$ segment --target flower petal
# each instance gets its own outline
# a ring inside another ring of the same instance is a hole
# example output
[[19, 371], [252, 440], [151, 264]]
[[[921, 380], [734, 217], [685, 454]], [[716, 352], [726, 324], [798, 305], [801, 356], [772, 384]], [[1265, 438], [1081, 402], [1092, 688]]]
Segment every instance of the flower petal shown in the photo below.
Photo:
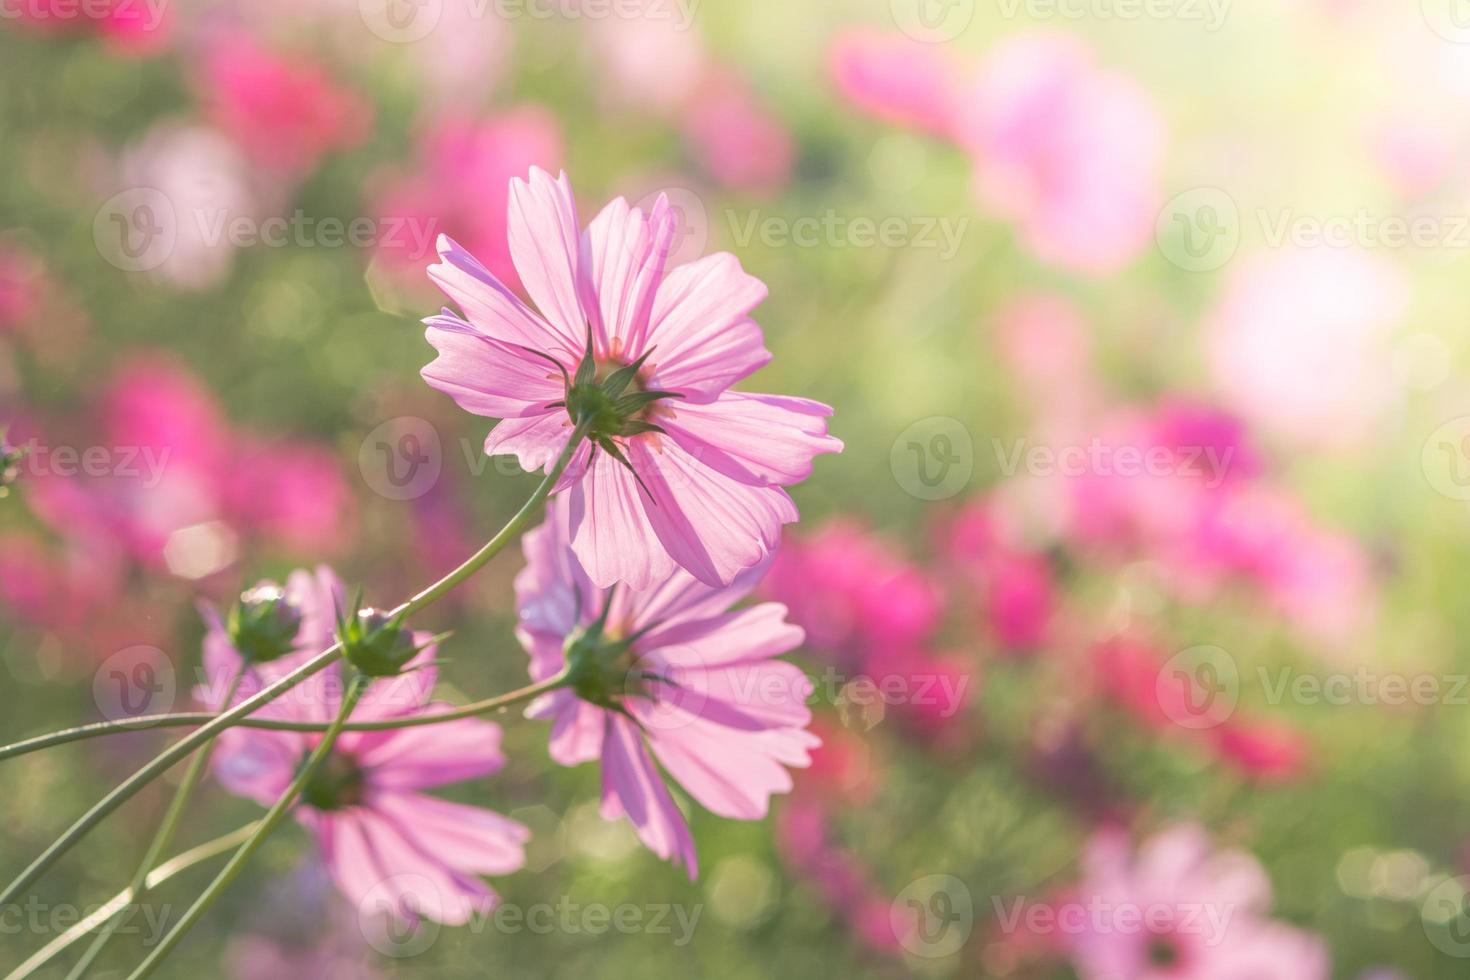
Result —
[[682, 814], [676, 806], [653, 763], [636, 727], [628, 720], [604, 712], [605, 726], [603, 757], [603, 794], [601, 812], [604, 818], [611, 820], [626, 815], [645, 845], [661, 858], [685, 865], [691, 880], [697, 878], [697, 860], [692, 839]]
[[599, 353], [631, 362], [641, 355], [655, 298], [660, 285], [677, 223], [676, 217], [662, 194], [648, 215], [619, 197], [608, 203], [588, 226], [583, 245], [588, 256], [587, 271], [596, 300], [590, 311]]
[[460, 309], [472, 330], [478, 334], [511, 346], [525, 346], [551, 354], [568, 363], [574, 363], [585, 342], [579, 335], [559, 331], [529, 308], [465, 249], [447, 236], [440, 234], [437, 245], [440, 262], [429, 267], [428, 275]]
[[420, 370], [427, 384], [451, 396], [460, 407], [473, 414], [495, 418], [510, 418], [545, 414], [547, 404], [563, 399], [565, 387], [555, 368], [549, 363], [521, 349], [455, 327], [451, 318], [438, 317], [427, 320], [426, 339], [438, 352], [438, 357]]
[[541, 168], [532, 167], [528, 182], [515, 177], [510, 184], [510, 202], [507, 226], [509, 245], [514, 264], [528, 295], [562, 338], [572, 341], [577, 357], [584, 350], [589, 310], [595, 309], [595, 299], [583, 274], [582, 237], [570, 183], [564, 171], [555, 181]]
[[641, 590], [673, 572], [673, 562], [644, 514], [645, 508], [635, 476], [604, 451], [598, 451], [581, 482], [570, 490], [569, 524], [573, 550], [591, 582], [602, 589], [623, 581], [630, 589]]
[[703, 464], [731, 478], [753, 486], [790, 485], [809, 478], [815, 454], [842, 451], [843, 442], [827, 434], [826, 418], [833, 412], [829, 406], [807, 399], [727, 391], [711, 403], [678, 405], [672, 418], [663, 421], [663, 427], [675, 440]]
[[748, 315], [768, 294], [762, 281], [744, 272], [734, 255], [718, 252], [669, 271], [658, 290], [648, 328], [647, 343], [655, 349], [652, 383], [655, 388], [682, 392], [691, 401], [711, 400], [731, 385], [765, 365], [772, 356], [764, 347], [762, 331]]

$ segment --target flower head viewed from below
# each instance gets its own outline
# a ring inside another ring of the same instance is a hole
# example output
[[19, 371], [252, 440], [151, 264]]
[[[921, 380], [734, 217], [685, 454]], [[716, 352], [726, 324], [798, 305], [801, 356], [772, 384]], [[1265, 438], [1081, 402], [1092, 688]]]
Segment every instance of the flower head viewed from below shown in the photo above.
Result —
[[786, 607], [769, 602], [733, 611], [729, 607], [749, 593], [763, 569], [749, 569], [728, 586], [714, 589], [680, 570], [651, 590], [598, 589], [578, 565], [571, 540], [569, 503], [559, 501], [544, 524], [523, 539], [528, 565], [515, 580], [520, 640], [530, 656], [530, 673], [539, 682], [565, 674], [569, 685], [541, 697], [527, 709], [528, 716], [553, 720], [549, 750], [554, 761], [568, 766], [601, 759], [603, 781], [602, 815], [610, 820], [626, 815], [649, 850], [698, 874], [694, 845], [686, 821], [659, 773], [660, 766], [706, 809], [726, 818], [752, 820], [765, 817], [771, 795], [792, 789], [791, 767], [806, 767], [820, 740], [808, 730], [810, 682], [797, 666], [774, 658], [795, 649], [803, 640], [803, 630], [785, 621]]
[[801, 398], [731, 391], [730, 387], [770, 361], [761, 330], [749, 314], [766, 297], [766, 288], [727, 253], [717, 253], [675, 268], [666, 267], [677, 230], [677, 214], [662, 195], [647, 213], [615, 198], [582, 230], [569, 181], [533, 168], [528, 181], [512, 180], [508, 221], [510, 253], [535, 312], [454, 241], [442, 237], [431, 277], [461, 309], [428, 318], [426, 335], [439, 357], [422, 370], [425, 380], [474, 414], [502, 419], [485, 442], [486, 454], [515, 454], [525, 470], [551, 469], [579, 424], [586, 434], [556, 488], [567, 496], [571, 547], [594, 585], [649, 589], [680, 569], [709, 586], [724, 586], [774, 552], [782, 525], [798, 519], [797, 509], [784, 489], [810, 475], [814, 455], [843, 448], [827, 431], [828, 406]]
[[[471, 717], [419, 727], [343, 732], [304, 790], [296, 816], [312, 833], [339, 889], [363, 913], [385, 912], [404, 924], [423, 918], [459, 925], [494, 906], [496, 895], [478, 876], [510, 874], [522, 868], [528, 828], [493, 811], [439, 799], [422, 791], [491, 775], [503, 767], [500, 726]], [[333, 619], [348, 600], [341, 583], [329, 569], [294, 572], [283, 591], [262, 586], [246, 594], [246, 603], [266, 604], [244, 629], [241, 616], [231, 616], [231, 631], [215, 616], [204, 641], [208, 684], [198, 695], [211, 709], [221, 709], [229, 677], [244, 671], [240, 694], [286, 674], [331, 643]], [[312, 733], [234, 728], [221, 735], [214, 757], [214, 772], [225, 789], [268, 806], [279, 798], [322, 736]], [[429, 700], [437, 675], [434, 645], [423, 646], [404, 674], [373, 680], [352, 713], [352, 721], [404, 720], [449, 709]], [[339, 711], [345, 689], [341, 664], [334, 664], [261, 710], [256, 717], [325, 724]], [[277, 637], [294, 631], [289, 653], [260, 665], [262, 641], [274, 628]], [[415, 633], [416, 646], [428, 638]]]

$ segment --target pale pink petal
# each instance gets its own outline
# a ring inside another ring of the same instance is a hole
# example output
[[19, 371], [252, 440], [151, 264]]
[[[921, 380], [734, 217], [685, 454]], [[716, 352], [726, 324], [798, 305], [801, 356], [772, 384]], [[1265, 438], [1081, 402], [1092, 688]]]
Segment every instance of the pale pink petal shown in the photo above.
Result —
[[643, 589], [672, 572], [674, 566], [669, 554], [644, 515], [645, 507], [635, 476], [605, 452], [598, 450], [582, 481], [571, 489], [569, 515], [572, 547], [591, 581], [601, 589], [622, 581], [631, 589]]
[[655, 296], [661, 284], [677, 220], [665, 197], [661, 194], [650, 213], [632, 207], [621, 197], [610, 202], [587, 227], [584, 245], [590, 259], [586, 270], [598, 301], [589, 308], [599, 353], [629, 362], [641, 355]]
[[442, 800], [419, 794], [389, 794], [374, 804], [374, 809], [394, 820], [424, 853], [431, 854], [449, 868], [478, 874], [501, 875], [514, 873], [524, 865], [524, 845], [530, 838], [530, 831], [519, 823], [492, 811]]
[[[808, 764], [802, 744], [809, 747], [817, 741], [807, 733], [766, 730], [755, 732], [733, 732], [729, 728], [697, 718], [671, 732], [654, 730], [649, 741], [660, 764], [699, 802], [714, 813], [734, 819], [762, 819], [766, 814], [771, 794], [788, 792], [793, 784], [786, 766]], [[801, 761], [793, 761], [793, 750], [801, 751]], [[796, 738], [796, 746], [779, 744]], [[774, 758], [768, 746], [783, 758]]]
[[504, 420], [495, 426], [484, 443], [485, 455], [515, 455], [521, 468], [527, 472], [534, 472], [549, 467], [558, 459], [571, 435], [571, 424], [564, 409], [556, 409], [544, 414]]
[[640, 642], [640, 649], [651, 650], [671, 648], [667, 656], [679, 663], [679, 651], [693, 651], [698, 657], [688, 665], [715, 666], [762, 660], [789, 652], [802, 644], [805, 633], [799, 626], [786, 622], [787, 608], [780, 603], [763, 603], [751, 607], [698, 620], [680, 619], [650, 631]]
[[770, 361], [771, 354], [764, 347], [762, 332], [748, 314], [765, 299], [768, 291], [762, 282], [744, 271], [736, 257], [728, 253], [716, 253], [669, 271], [658, 289], [648, 329], [647, 345], [654, 351], [649, 361], [654, 365], [652, 388], [681, 392], [691, 401], [709, 400]]
[[514, 264], [528, 295], [562, 338], [577, 340], [573, 349], [579, 356], [584, 349], [590, 309], [596, 306], [583, 272], [582, 239], [570, 182], [564, 172], [556, 181], [540, 168], [532, 167], [528, 182], [515, 177], [511, 182], [508, 221], [508, 239]]
[[626, 815], [645, 845], [661, 858], [685, 865], [691, 880], [697, 878], [697, 862], [693, 841], [683, 817], [662, 781], [636, 727], [625, 719], [604, 712], [606, 729], [604, 738], [602, 815], [608, 820]]
[[679, 405], [673, 417], [663, 421], [663, 428], [700, 463], [738, 481], [754, 486], [789, 485], [809, 478], [815, 454], [842, 451], [842, 441], [827, 435], [826, 418], [831, 415], [831, 407], [806, 399], [738, 392], [724, 392], [712, 403]]
[[747, 486], [733, 481], [700, 464], [683, 449], [664, 440], [661, 453], [653, 454], [642, 440], [631, 445], [630, 460], [648, 488], [640, 501], [648, 522], [669, 556], [697, 579], [711, 585], [728, 585], [740, 572], [764, 560], [779, 544], [781, 525], [798, 520], [798, 514], [789, 497], [781, 489]]
[[436, 359], [421, 369], [421, 375], [430, 386], [451, 396], [461, 408], [473, 414], [495, 418], [511, 418], [546, 414], [550, 403], [562, 400], [565, 392], [564, 382], [553, 365], [523, 350], [472, 333], [446, 328], [447, 318], [441, 317], [427, 320], [426, 339], [438, 352]]
[[[373, 743], [362, 746], [355, 754], [359, 764], [370, 772], [374, 788], [389, 790], [420, 789], [483, 777], [498, 771], [504, 763], [499, 726], [491, 722], [467, 718], [450, 722], [405, 728], [386, 733]], [[422, 713], [431, 715], [453, 709], [449, 704], [430, 704]]]
[[478, 334], [511, 346], [524, 346], [551, 354], [568, 363], [573, 363], [585, 344], [585, 338], [575, 333], [570, 334], [553, 327], [528, 307], [466, 250], [448, 236], [440, 235], [437, 246], [440, 262], [429, 267], [428, 275], [460, 309], [467, 321]]

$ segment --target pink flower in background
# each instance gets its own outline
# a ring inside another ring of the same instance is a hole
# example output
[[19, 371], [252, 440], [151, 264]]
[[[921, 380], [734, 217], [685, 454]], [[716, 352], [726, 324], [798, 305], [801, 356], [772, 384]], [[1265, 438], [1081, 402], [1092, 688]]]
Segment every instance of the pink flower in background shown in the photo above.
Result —
[[73, 0], [26, 0], [8, 9], [8, 17], [29, 28], [47, 34], [91, 33], [104, 39], [113, 50], [127, 55], [148, 56], [159, 53], [169, 43], [172, 25], [170, 4], [156, 0], [89, 0], [85, 5]]
[[788, 182], [794, 164], [795, 146], [791, 133], [767, 108], [760, 104], [746, 81], [737, 73], [729, 69], [712, 71], [702, 87], [698, 99], [685, 111], [682, 128], [700, 165], [717, 181], [724, 186], [759, 195], [773, 194]]
[[[480, 260], [496, 278], [515, 289], [521, 288], [506, 238], [510, 180], [535, 166], [558, 167], [563, 155], [563, 138], [557, 118], [540, 106], [528, 105], [482, 119], [454, 116], [437, 121], [422, 139], [419, 164], [408, 173], [380, 178], [372, 209], [383, 219], [385, 232], [377, 244], [377, 254], [397, 269], [419, 273], [433, 256], [434, 241], [439, 233], [449, 234]], [[389, 222], [396, 226], [397, 233], [388, 233]]]
[[[1076, 888], [1076, 903], [1103, 911], [1076, 917], [1086, 928], [1071, 939], [1073, 964], [1083, 980], [1327, 980], [1330, 960], [1320, 937], [1269, 919], [1272, 887], [1258, 862], [1245, 851], [1215, 851], [1201, 827], [1182, 824], [1161, 832], [1133, 852], [1123, 833], [1106, 829], [1093, 836], [1083, 860], [1082, 877]], [[1145, 927], [1126, 928], [1126, 914]]]
[[798, 667], [775, 658], [801, 644], [803, 631], [785, 621], [786, 607], [770, 602], [733, 611], [728, 608], [749, 593], [764, 569], [749, 569], [724, 588], [711, 588], [679, 569], [650, 590], [599, 589], [580, 567], [571, 536], [569, 500], [556, 499], [544, 524], [524, 537], [527, 565], [515, 580], [520, 640], [530, 655], [530, 674], [538, 682], [570, 669], [572, 685], [541, 696], [527, 711], [527, 716], [551, 719], [550, 754], [559, 764], [570, 765], [601, 759], [603, 782], [602, 816], [610, 820], [626, 815], [649, 850], [698, 874], [694, 844], [684, 819], [666, 787], [659, 766], [707, 809], [726, 818], [752, 820], [766, 816], [770, 796], [793, 788], [787, 767], [806, 767], [819, 740], [806, 729], [812, 716], [805, 702], [812, 685]]
[[808, 648], [843, 666], [856, 669], [877, 651], [920, 648], [928, 644], [943, 614], [943, 599], [939, 589], [920, 566], [903, 559], [889, 542], [850, 518], [830, 522], [813, 534], [789, 539], [777, 554], [761, 587], [762, 593], [788, 605], [792, 619], [806, 630]]
[[220, 285], [231, 271], [237, 246], [226, 231], [233, 220], [262, 218], [266, 212], [247, 160], [235, 144], [213, 129], [161, 121], [122, 153], [113, 190], [142, 195], [134, 199], [124, 198], [117, 216], [130, 222], [126, 228], [116, 228], [123, 258], [138, 259], [150, 276], [184, 290], [201, 291]]
[[[610, 400], [598, 386], [623, 367], [638, 368], [616, 403], [576, 452], [557, 488], [569, 497], [572, 546], [593, 582], [602, 588], [620, 581], [640, 590], [663, 581], [679, 567], [709, 585], [722, 585], [764, 560], [779, 543], [780, 528], [799, 516], [784, 488], [809, 476], [815, 454], [840, 451], [842, 443], [826, 434], [829, 407], [807, 399], [730, 391], [729, 387], [769, 361], [760, 328], [748, 315], [767, 293], [727, 252], [665, 269], [678, 219], [662, 195], [648, 214], [616, 198], [582, 231], [569, 182], [533, 168], [530, 180], [511, 182], [509, 248], [526, 290], [541, 313], [526, 306], [458, 244], [444, 237], [430, 275], [461, 309], [426, 319], [426, 336], [440, 355], [421, 372], [426, 381], [475, 414], [503, 419], [484, 444], [487, 454], [515, 454], [525, 470], [550, 469], [571, 436], [569, 406], [575, 399]], [[589, 342], [597, 377], [570, 385]]]
[[0, 241], [0, 334], [21, 328], [39, 311], [45, 294], [48, 290], [43, 267], [38, 259], [25, 248]]
[[272, 52], [237, 34], [216, 42], [206, 50], [200, 78], [201, 95], [208, 118], [235, 141], [254, 162], [286, 178], [301, 178], [313, 172], [327, 154], [357, 145], [367, 134], [371, 120], [371, 107], [356, 94], [333, 81], [319, 66], [300, 59], [290, 59]]
[[696, 92], [710, 62], [699, 32], [684, 18], [683, 11], [693, 9], [654, 0], [643, 0], [638, 16], [584, 18], [589, 32], [589, 51], [595, 67], [597, 93], [618, 105], [670, 115], [685, 107]]
[[[183, 578], [200, 579], [222, 570], [237, 559], [244, 538], [302, 551], [333, 550], [351, 538], [355, 524], [354, 501], [333, 455], [324, 448], [301, 442], [271, 439], [230, 427], [211, 393], [196, 376], [165, 354], [139, 353], [119, 365], [105, 384], [95, 409], [96, 426], [82, 434], [58, 430], [36, 435], [35, 476], [27, 480], [30, 500], [38, 515], [71, 545], [81, 563], [97, 568], [130, 560], [150, 570], [163, 567]], [[70, 464], [54, 453], [76, 445], [93, 445], [108, 450], [98, 462]]]
[[322, 446], [301, 442], [263, 439], [245, 434], [237, 438], [226, 483], [223, 488], [223, 502], [231, 516], [272, 543], [302, 554], [321, 556], [339, 553], [350, 540], [356, 526], [356, 503], [334, 452]]
[[1015, 222], [1027, 247], [1041, 259], [1078, 271], [1100, 274], [1116, 271], [1137, 255], [1150, 240], [1160, 204], [1159, 181], [1166, 139], [1165, 123], [1146, 90], [1124, 75], [1098, 68], [1084, 43], [1064, 35], [1037, 33], [1007, 37], [985, 54], [961, 104], [956, 127], [957, 139], [975, 161], [977, 195], [986, 209]]
[[1212, 731], [1217, 754], [1251, 777], [1262, 782], [1291, 782], [1301, 777], [1309, 767], [1312, 754], [1309, 742], [1301, 733], [1286, 725], [1270, 722], [1233, 720]]
[[1279, 436], [1317, 447], [1341, 449], [1366, 445], [1394, 396], [1392, 373], [1384, 369], [1389, 343], [1408, 300], [1405, 284], [1393, 266], [1361, 250], [1322, 248], [1264, 252], [1237, 260], [1220, 301], [1205, 325], [1205, 343], [1214, 382], [1227, 403], [1250, 421]]
[[1002, 651], [1014, 653], [1032, 652], [1047, 643], [1059, 598], [1050, 562], [1045, 554], [1028, 549], [1002, 527], [993, 501], [970, 502], [941, 533], [949, 562], [972, 585], [976, 593], [976, 609], [985, 628]]
[[900, 35], [880, 33], [864, 27], [841, 32], [831, 43], [828, 53], [828, 69], [840, 93], [862, 110], [886, 122], [915, 129], [943, 137], [951, 137], [961, 95], [962, 68], [934, 46]]
[[[344, 732], [303, 794], [296, 818], [313, 832], [340, 891], [364, 914], [379, 910], [407, 923], [422, 918], [459, 925], [493, 907], [498, 897], [478, 876], [511, 874], [523, 865], [527, 828], [494, 812], [431, 797], [422, 791], [493, 774], [503, 766], [498, 725], [476, 719], [462, 719], [433, 725], [373, 732]], [[228, 791], [268, 806], [284, 791], [321, 737], [317, 734], [234, 728], [220, 737], [213, 762], [215, 774]], [[298, 652], [253, 670], [240, 697], [299, 665], [329, 644], [337, 611], [347, 607], [344, 587], [328, 568], [292, 574], [285, 591], [303, 610]], [[434, 647], [427, 646], [401, 675], [373, 682], [352, 715], [354, 721], [407, 718], [450, 708], [428, 700], [437, 676]], [[257, 716], [328, 723], [340, 708], [344, 679], [339, 661], [257, 712]], [[219, 710], [229, 677], [240, 670], [243, 662], [215, 617], [211, 617], [205, 643], [206, 686], [198, 693], [209, 708]], [[415, 642], [423, 646], [428, 635], [415, 633]]]
[[820, 895], [856, 937], [875, 952], [895, 956], [902, 955], [902, 947], [891, 920], [892, 899], [883, 893], [859, 857], [836, 844], [831, 838], [829, 808], [821, 801], [800, 798], [785, 806], [778, 815], [776, 830], [777, 847], [787, 866]]

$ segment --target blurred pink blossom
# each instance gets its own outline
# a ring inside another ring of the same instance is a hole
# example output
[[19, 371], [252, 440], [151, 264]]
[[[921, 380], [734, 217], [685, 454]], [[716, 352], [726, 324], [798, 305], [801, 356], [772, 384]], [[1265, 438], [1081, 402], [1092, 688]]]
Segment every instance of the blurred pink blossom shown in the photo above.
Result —
[[237, 33], [206, 46], [199, 78], [200, 94], [208, 118], [234, 141], [253, 162], [284, 178], [295, 179], [311, 174], [327, 154], [356, 146], [366, 136], [371, 122], [371, 106], [359, 96], [330, 78], [323, 68], [302, 57], [274, 53]]
[[168, 0], [91, 0], [84, 4], [71, 0], [26, 0], [7, 9], [7, 20], [44, 34], [89, 34], [103, 38], [112, 50], [129, 56], [151, 56], [159, 53], [171, 42], [173, 15]]
[[586, 18], [590, 51], [596, 76], [595, 91], [616, 105], [672, 115], [688, 104], [699, 87], [710, 61], [699, 33], [682, 17], [680, 5], [651, 0], [641, 0], [639, 16]]
[[962, 68], [936, 47], [899, 34], [881, 33], [868, 28], [854, 28], [839, 34], [831, 43], [828, 53], [828, 69], [840, 93], [861, 109], [883, 121], [946, 137], [952, 136], [961, 94]]
[[1116, 271], [1137, 255], [1151, 238], [1160, 203], [1159, 181], [1166, 140], [1166, 126], [1148, 91], [1127, 76], [1097, 67], [1090, 51], [1079, 40], [1059, 34], [1031, 33], [1006, 37], [984, 56], [962, 102], [955, 132], [975, 162], [977, 193], [984, 207], [1015, 222], [1025, 243], [1040, 259], [1082, 272], [1101, 274]]
[[696, 158], [705, 171], [722, 185], [757, 195], [772, 194], [788, 181], [794, 164], [795, 148], [793, 137], [783, 124], [757, 98], [746, 81], [737, 73], [729, 69], [712, 71], [704, 83], [696, 100], [684, 113], [682, 127]]
[[1354, 448], [1367, 443], [1394, 396], [1393, 374], [1385, 369], [1389, 342], [1405, 309], [1407, 289], [1399, 273], [1381, 259], [1360, 250], [1324, 248], [1264, 252], [1242, 258], [1232, 270], [1224, 292], [1205, 325], [1205, 344], [1214, 381], [1227, 404], [1267, 431], [1297, 442], [1325, 448]]
[[[481, 119], [450, 115], [434, 123], [420, 141], [420, 159], [411, 170], [379, 178], [372, 207], [384, 222], [377, 254], [397, 270], [419, 272], [434, 257], [434, 240], [439, 233], [448, 234], [477, 256], [500, 280], [518, 289], [521, 283], [511, 259], [507, 237], [510, 179], [524, 174], [533, 166], [556, 169], [563, 158], [563, 137], [556, 117], [540, 106], [526, 105]], [[399, 229], [390, 234], [389, 221]]]
[[[129, 224], [118, 233], [127, 236], [127, 247], [140, 254], [150, 275], [185, 290], [205, 290], [221, 284], [230, 272], [237, 247], [227, 232], [231, 222], [241, 219], [258, 221], [266, 211], [252, 177], [250, 164], [232, 142], [211, 128], [161, 121], [121, 154], [114, 190], [121, 189], [125, 195], [118, 217]], [[148, 195], [135, 200], [126, 196], [140, 193]]]
[[[1115, 830], [1098, 831], [1087, 847], [1076, 892], [1078, 904], [1088, 913], [1075, 917], [1085, 927], [1071, 939], [1074, 966], [1082, 980], [1327, 980], [1330, 973], [1326, 944], [1316, 935], [1270, 920], [1271, 884], [1257, 861], [1245, 851], [1214, 851], [1202, 827], [1181, 824], [1159, 833], [1134, 852], [1123, 834]], [[1142, 925], [1125, 927], [1128, 920]]]
[[789, 534], [761, 587], [765, 594], [788, 605], [792, 619], [807, 630], [807, 648], [843, 666], [857, 667], [875, 652], [918, 648], [927, 644], [942, 615], [942, 595], [921, 567], [902, 558], [890, 543], [852, 519], [831, 521], [815, 533], [802, 537]]

